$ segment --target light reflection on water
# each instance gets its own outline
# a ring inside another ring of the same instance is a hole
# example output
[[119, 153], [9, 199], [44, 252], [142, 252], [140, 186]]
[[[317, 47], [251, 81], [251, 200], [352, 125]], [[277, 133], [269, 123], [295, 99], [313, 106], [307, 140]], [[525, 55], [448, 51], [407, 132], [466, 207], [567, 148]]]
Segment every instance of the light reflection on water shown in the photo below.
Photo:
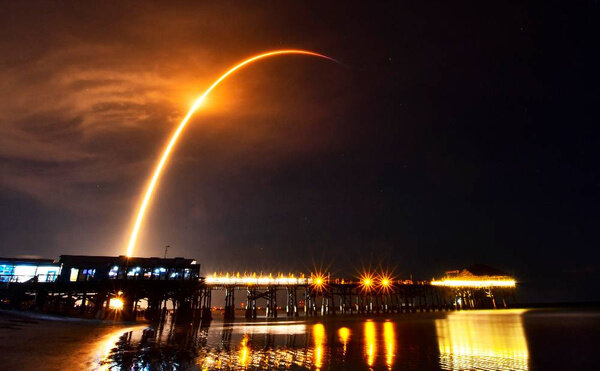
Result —
[[521, 319], [522, 311], [503, 311], [497, 310], [400, 316], [391, 318], [377, 317], [368, 320], [352, 317], [320, 318], [315, 321], [233, 322], [235, 323], [213, 322], [210, 327], [176, 326], [168, 322], [156, 327], [139, 326], [118, 330], [97, 343], [97, 369], [290, 369], [359, 369], [436, 368], [451, 370], [476, 369], [501, 370], [527, 370], [529, 356]]
[[346, 327], [342, 327], [338, 329], [338, 335], [339, 341], [343, 346], [343, 356], [345, 356], [347, 352], [347, 345], [350, 338], [350, 329]]
[[529, 353], [521, 316], [524, 310], [508, 310], [504, 311], [477, 311], [459, 312], [450, 314], [444, 319], [435, 320], [440, 356], [440, 364], [443, 369], [452, 370], [479, 369], [492, 370], [528, 370]]
[[314, 348], [313, 355], [314, 359], [312, 363], [318, 369], [322, 368], [323, 358], [323, 351], [325, 340], [325, 329], [322, 323], [317, 324], [313, 325], [313, 336]]
[[365, 348], [366, 362], [369, 367], [373, 367], [376, 356], [376, 329], [375, 325], [371, 320], [367, 320], [364, 324], [364, 340]]
[[396, 337], [395, 332], [394, 323], [389, 321], [385, 321], [383, 325], [386, 355], [386, 364], [389, 369], [392, 369], [393, 364], [396, 350]]
[[96, 357], [98, 365], [97, 370], [109, 370], [111, 365], [110, 363], [103, 361], [110, 359], [111, 356], [116, 345], [120, 340], [123, 334], [128, 334], [139, 331], [145, 328], [145, 326], [139, 326], [123, 329], [119, 329], [103, 337], [96, 345]]
[[247, 343], [249, 338], [248, 335], [244, 335], [240, 346], [239, 357], [239, 364], [242, 368], [246, 368], [248, 364], [249, 358], [248, 356], [249, 350]]

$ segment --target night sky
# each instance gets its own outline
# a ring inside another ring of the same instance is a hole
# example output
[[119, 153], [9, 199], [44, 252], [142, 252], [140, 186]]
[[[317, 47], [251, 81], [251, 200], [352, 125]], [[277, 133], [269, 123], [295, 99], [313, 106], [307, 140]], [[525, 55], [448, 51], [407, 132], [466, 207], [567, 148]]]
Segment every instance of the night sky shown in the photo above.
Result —
[[170, 244], [169, 256], [196, 257], [206, 274], [216, 270], [306, 271], [316, 266], [349, 277], [362, 267], [393, 269], [399, 277], [430, 278], [447, 270], [482, 262], [515, 275], [521, 284], [519, 294], [524, 301], [600, 301], [599, 224], [599, 121], [600, 7], [598, 1], [528, 2], [306, 2], [63, 2], [1, 1], [0, 14], [0, 256], [57, 257], [61, 254], [124, 255], [128, 236], [142, 191], [164, 144], [195, 98], [234, 63], [260, 52], [284, 48], [309, 49], [338, 59], [340, 64], [303, 56], [276, 57], [250, 66], [219, 86], [189, 124], [162, 178], [141, 231], [136, 256], [161, 256]]

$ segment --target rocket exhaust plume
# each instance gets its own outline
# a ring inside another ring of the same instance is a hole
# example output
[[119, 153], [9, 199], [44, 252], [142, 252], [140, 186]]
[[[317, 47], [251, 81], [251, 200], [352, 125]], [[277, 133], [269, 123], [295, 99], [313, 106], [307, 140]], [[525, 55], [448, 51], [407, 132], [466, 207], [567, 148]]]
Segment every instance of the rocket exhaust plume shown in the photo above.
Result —
[[252, 63], [263, 59], [269, 57], [282, 55], [295, 54], [311, 56], [327, 59], [336, 62], [333, 58], [310, 51], [289, 49], [291, 50], [280, 50], [272, 51], [253, 56], [239, 63], [227, 71], [222, 75], [200, 96], [195, 101], [172, 135], [161, 155], [153, 173], [147, 185], [144, 196], [140, 203], [136, 219], [131, 232], [126, 254], [128, 257], [132, 256], [136, 242], [144, 217], [157, 183], [161, 175], [162, 171], [168, 160], [171, 152], [175, 146], [179, 137], [193, 114], [197, 111], [211, 91], [225, 79], [238, 70]]

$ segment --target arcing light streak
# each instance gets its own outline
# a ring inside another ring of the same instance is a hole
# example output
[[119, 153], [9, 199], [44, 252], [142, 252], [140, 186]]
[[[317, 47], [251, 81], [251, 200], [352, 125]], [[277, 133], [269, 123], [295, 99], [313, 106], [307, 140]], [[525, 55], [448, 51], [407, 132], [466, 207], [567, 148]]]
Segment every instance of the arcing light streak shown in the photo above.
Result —
[[230, 69], [215, 81], [194, 103], [173, 134], [163, 152], [151, 178], [147, 186], [144, 197], [140, 205], [136, 219], [130, 237], [126, 254], [129, 258], [134, 250], [137, 238], [144, 216], [146, 210], [149, 204], [150, 200], [162, 171], [169, 157], [171, 152], [183, 130], [191, 117], [198, 109], [208, 95], [216, 86], [233, 73], [245, 66], [261, 59], [273, 56], [288, 54], [298, 54], [318, 57], [338, 62], [327, 56], [310, 51], [289, 49], [291, 50], [279, 50], [263, 53], [249, 58], [236, 65]]

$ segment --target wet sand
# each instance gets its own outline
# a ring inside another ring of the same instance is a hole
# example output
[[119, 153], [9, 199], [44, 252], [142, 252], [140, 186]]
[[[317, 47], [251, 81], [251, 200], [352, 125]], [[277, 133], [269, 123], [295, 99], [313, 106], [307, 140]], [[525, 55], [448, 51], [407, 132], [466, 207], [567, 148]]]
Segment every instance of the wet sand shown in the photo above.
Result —
[[0, 310], [0, 369], [5, 370], [87, 370], [97, 368], [98, 364], [94, 361], [98, 359], [99, 346], [106, 337], [117, 330], [129, 326], [121, 322], [115, 322], [58, 317], [28, 312], [21, 312]]

